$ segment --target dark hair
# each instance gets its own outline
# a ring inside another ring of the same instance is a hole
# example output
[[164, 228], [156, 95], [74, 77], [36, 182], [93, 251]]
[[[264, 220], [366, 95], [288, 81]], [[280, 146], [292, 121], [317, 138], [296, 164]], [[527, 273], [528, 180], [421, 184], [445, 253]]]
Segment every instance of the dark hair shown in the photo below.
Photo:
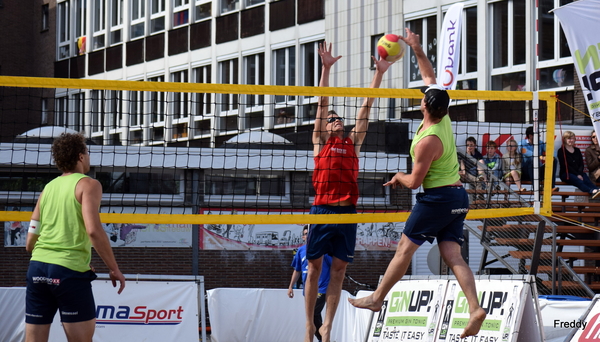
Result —
[[531, 127], [527, 127], [525, 133], [526, 138], [527, 136], [532, 135], [534, 134], [533, 130], [533, 126], [529, 126]]
[[332, 114], [338, 115], [334, 110], [329, 110], [328, 113], [328, 115], [334, 115]]
[[63, 133], [56, 139], [55, 139], [52, 145], [52, 156], [59, 171], [68, 172], [75, 170], [79, 159], [79, 155], [87, 153], [87, 146], [85, 142], [85, 137], [80, 133]]
[[471, 136], [467, 138], [466, 141], [467, 142], [471, 142], [475, 144], [476, 146], [477, 144], [477, 143], [476, 139], [472, 136]]
[[307, 230], [309, 230], [309, 225], [304, 225], [302, 229], [302, 231]]

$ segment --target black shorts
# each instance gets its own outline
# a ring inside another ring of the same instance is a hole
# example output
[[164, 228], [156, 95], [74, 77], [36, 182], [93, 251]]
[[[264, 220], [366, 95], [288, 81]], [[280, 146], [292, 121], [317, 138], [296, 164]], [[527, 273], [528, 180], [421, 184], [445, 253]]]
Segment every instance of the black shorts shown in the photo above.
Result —
[[95, 318], [96, 312], [91, 283], [97, 277], [93, 271], [79, 272], [57, 265], [35, 261], [31, 261], [27, 274], [26, 307], [26, 323], [33, 324], [51, 324], [58, 309], [60, 313], [61, 322], [72, 323], [87, 321]]
[[450, 186], [444, 187], [427, 189], [422, 193], [417, 194], [417, 201], [407, 221], [403, 232], [410, 240], [419, 245], [423, 244], [426, 240], [432, 243], [436, 238], [438, 243], [444, 241], [454, 241], [461, 245], [464, 241], [463, 233], [464, 225], [464, 220], [469, 210], [469, 203], [468, 196], [465, 189], [461, 186]]

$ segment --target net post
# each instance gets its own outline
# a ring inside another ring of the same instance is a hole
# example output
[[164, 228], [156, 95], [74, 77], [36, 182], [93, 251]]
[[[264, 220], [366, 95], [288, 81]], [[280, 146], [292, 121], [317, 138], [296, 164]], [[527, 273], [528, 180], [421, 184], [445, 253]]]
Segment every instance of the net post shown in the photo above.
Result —
[[539, 94], [536, 90], [532, 94], [532, 109], [533, 131], [533, 176], [532, 184], [534, 193], [534, 213], [539, 215], [540, 211], [540, 189], [539, 182], [540, 178], [539, 169], [540, 162], [539, 147]]

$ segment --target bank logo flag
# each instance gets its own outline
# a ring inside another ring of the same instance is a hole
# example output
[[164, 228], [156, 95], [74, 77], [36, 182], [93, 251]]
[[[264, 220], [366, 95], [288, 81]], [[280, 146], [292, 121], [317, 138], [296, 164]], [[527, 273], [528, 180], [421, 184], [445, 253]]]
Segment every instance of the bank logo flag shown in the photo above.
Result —
[[600, 131], [600, 18], [600, 0], [581, 0], [566, 5], [553, 10], [554, 14], [558, 17], [564, 32], [572, 55], [574, 66], [577, 72], [583, 90], [583, 94], [597, 135]]
[[456, 86], [459, 67], [460, 55], [460, 43], [462, 19], [463, 7], [463, 3], [456, 3], [450, 7], [446, 13], [442, 26], [442, 30], [440, 35], [438, 56], [441, 56], [438, 60], [438, 72], [437, 79], [445, 89], [455, 90]]

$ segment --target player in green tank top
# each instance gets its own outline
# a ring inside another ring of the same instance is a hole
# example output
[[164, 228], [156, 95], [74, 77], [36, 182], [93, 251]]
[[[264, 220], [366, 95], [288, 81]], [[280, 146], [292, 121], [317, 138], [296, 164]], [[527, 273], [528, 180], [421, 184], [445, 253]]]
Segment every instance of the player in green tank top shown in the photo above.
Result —
[[58, 168], [64, 173], [52, 181], [44, 188], [33, 212], [25, 249], [32, 254], [27, 276], [26, 313], [26, 342], [48, 341], [51, 323], [58, 309], [68, 341], [91, 341], [95, 330], [95, 306], [91, 289], [91, 282], [96, 276], [90, 269], [91, 249], [92, 245], [107, 267], [113, 284], [120, 283], [118, 294], [122, 292], [125, 286], [125, 279], [118, 266], [112, 251], [107, 235], [102, 227], [98, 211], [102, 196], [102, 188], [99, 182], [85, 175], [90, 169], [90, 156], [83, 134], [63, 134], [52, 144], [52, 156]]
[[425, 192], [417, 194], [417, 201], [408, 219], [396, 252], [387, 269], [381, 282], [373, 294], [363, 298], [348, 300], [356, 307], [379, 311], [388, 292], [405, 274], [414, 254], [423, 242], [437, 239], [440, 253], [455, 275], [467, 299], [470, 312], [470, 318], [460, 338], [477, 335], [486, 316], [485, 310], [479, 306], [473, 273], [462, 257], [461, 252], [463, 222], [469, 207], [468, 197], [460, 181], [454, 136], [451, 128], [448, 110], [450, 99], [446, 90], [437, 84], [433, 68], [422, 48], [419, 36], [406, 28], [406, 37], [399, 36], [406, 44], [412, 48], [417, 60], [426, 89], [421, 104], [423, 119], [415, 135], [410, 151], [413, 162], [413, 173], [398, 172], [385, 186], [402, 187], [416, 189], [422, 186]]

